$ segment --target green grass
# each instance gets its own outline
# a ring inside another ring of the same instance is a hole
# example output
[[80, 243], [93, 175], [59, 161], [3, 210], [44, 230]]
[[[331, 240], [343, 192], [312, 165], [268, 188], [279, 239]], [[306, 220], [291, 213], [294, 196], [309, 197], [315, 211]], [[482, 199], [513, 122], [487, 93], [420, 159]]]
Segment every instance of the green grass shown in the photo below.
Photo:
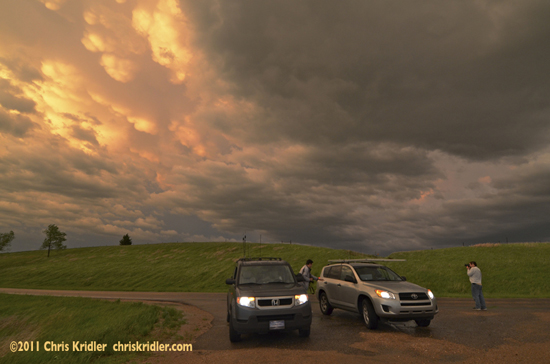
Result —
[[[88, 363], [99, 362], [108, 364], [123, 363], [133, 360], [143, 360], [151, 353], [121, 352], [113, 352], [113, 345], [119, 342], [144, 342], [164, 339], [166, 344], [173, 339], [179, 339], [174, 334], [184, 322], [180, 311], [141, 303], [126, 303], [105, 301], [85, 298], [69, 298], [38, 296], [25, 296], [0, 294], [0, 362], [7, 364], [30, 363]], [[73, 351], [73, 341], [82, 343], [95, 341], [99, 344], [107, 344], [104, 351]], [[34, 350], [10, 352], [11, 341], [34, 342]], [[67, 349], [60, 351], [45, 351], [52, 348], [51, 342], [61, 345], [57, 349]]]
[[503, 298], [550, 298], [550, 263], [550, 243], [519, 243], [517, 244], [483, 244], [479, 246], [395, 253], [389, 256], [395, 259], [407, 259], [407, 262], [388, 263], [387, 266], [406, 276], [408, 280], [431, 289], [437, 297], [471, 297], [470, 285], [464, 264], [474, 260], [482, 272], [484, 297]]
[[[45, 251], [0, 254], [0, 287], [15, 288], [94, 290], [149, 291], [226, 292], [225, 279], [232, 275], [235, 260], [243, 256], [243, 243], [168, 243], [164, 244], [69, 249], [53, 252], [48, 259]], [[496, 246], [467, 247], [395, 253], [390, 258], [405, 258], [407, 262], [387, 263], [390, 267], [410, 281], [429, 288], [439, 297], [470, 297], [470, 287], [464, 264], [472, 260], [477, 262], [483, 273], [484, 293], [486, 297], [500, 298], [511, 297], [531, 297], [550, 298], [550, 288], [548, 280], [550, 276], [550, 243], [532, 243], [528, 244], [504, 244]], [[280, 244], [262, 244], [260, 253], [260, 244], [247, 244], [247, 256], [278, 256], [288, 261], [297, 273], [308, 258], [314, 260], [313, 273], [318, 276], [321, 269], [330, 259], [361, 258], [367, 255], [349, 251], [298, 245]]]
[[[232, 275], [236, 260], [243, 256], [243, 243], [167, 243], [163, 244], [69, 249], [59, 251], [53, 251], [48, 259], [45, 251], [38, 251], [0, 254], [0, 287], [9, 288], [95, 290], [210, 292], [226, 292], [225, 280]], [[297, 245], [281, 244], [261, 245], [261, 257], [280, 257], [288, 261], [297, 273], [309, 258], [314, 261], [313, 272], [317, 276], [328, 259], [353, 258], [360, 258], [366, 255], [348, 251]], [[247, 244], [247, 256], [260, 256], [260, 244]]]

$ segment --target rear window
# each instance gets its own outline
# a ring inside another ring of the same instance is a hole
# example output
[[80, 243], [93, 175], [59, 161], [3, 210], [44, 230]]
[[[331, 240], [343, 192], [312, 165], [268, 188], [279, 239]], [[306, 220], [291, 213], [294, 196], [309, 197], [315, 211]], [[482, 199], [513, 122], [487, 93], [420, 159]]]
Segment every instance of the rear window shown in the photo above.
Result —
[[332, 266], [325, 268], [326, 270], [324, 276], [328, 278], [339, 279], [340, 279], [342, 265], [338, 265], [336, 266]]
[[358, 275], [362, 281], [401, 281], [402, 279], [400, 276], [388, 268], [383, 266], [379, 267], [374, 267], [364, 266], [362, 267], [354, 267]]

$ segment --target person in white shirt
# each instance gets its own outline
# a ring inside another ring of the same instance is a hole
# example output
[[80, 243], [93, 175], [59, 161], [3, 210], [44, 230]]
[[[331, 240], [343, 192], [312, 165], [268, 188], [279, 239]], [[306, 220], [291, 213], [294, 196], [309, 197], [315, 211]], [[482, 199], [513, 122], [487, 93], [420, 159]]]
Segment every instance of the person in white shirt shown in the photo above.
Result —
[[487, 310], [486, 304], [484, 298], [482, 288], [482, 277], [481, 270], [477, 266], [476, 261], [471, 261], [467, 266], [467, 274], [471, 283], [471, 289], [473, 298], [475, 302], [474, 310]]
[[308, 259], [305, 265], [301, 268], [300, 272], [304, 278], [305, 280], [303, 283], [305, 290], [306, 288], [306, 292], [308, 291], [309, 283], [312, 282], [319, 280], [324, 280], [315, 276], [311, 273], [311, 269], [313, 262], [311, 259]]

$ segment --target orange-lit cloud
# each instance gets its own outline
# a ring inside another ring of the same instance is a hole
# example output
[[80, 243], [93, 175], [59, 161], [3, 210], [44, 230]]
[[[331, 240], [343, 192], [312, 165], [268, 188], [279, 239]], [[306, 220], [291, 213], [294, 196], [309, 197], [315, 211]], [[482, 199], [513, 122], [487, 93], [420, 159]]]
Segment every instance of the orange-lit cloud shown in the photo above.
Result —
[[133, 11], [132, 18], [132, 23], [137, 32], [148, 39], [152, 52], [153, 60], [161, 65], [166, 67], [171, 70], [172, 74], [171, 81], [174, 83], [182, 83], [185, 79], [187, 71], [187, 66], [191, 59], [192, 55], [190, 50], [186, 44], [189, 30], [188, 22], [175, 0], [158, 0], [155, 7], [149, 2], [142, 1], [138, 7]]
[[38, 0], [42, 3], [49, 9], [52, 10], [59, 10], [61, 7], [67, 0]]
[[101, 58], [100, 64], [104, 67], [106, 72], [114, 79], [124, 83], [132, 80], [138, 68], [136, 64], [132, 61], [128, 59], [124, 59], [120, 58], [115, 55], [111, 54], [103, 54]]

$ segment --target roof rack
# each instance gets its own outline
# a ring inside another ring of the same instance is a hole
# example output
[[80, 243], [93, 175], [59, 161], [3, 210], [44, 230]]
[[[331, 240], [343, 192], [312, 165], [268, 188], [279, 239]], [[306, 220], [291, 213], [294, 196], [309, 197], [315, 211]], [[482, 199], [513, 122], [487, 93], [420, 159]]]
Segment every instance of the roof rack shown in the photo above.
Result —
[[262, 260], [269, 261], [281, 261], [282, 259], [283, 258], [273, 257], [248, 257], [244, 258], [240, 258], [238, 261], [264, 261]]
[[337, 260], [328, 260], [329, 264], [344, 263], [363, 263], [382, 262], [402, 262], [407, 260], [405, 259], [339, 259]]

